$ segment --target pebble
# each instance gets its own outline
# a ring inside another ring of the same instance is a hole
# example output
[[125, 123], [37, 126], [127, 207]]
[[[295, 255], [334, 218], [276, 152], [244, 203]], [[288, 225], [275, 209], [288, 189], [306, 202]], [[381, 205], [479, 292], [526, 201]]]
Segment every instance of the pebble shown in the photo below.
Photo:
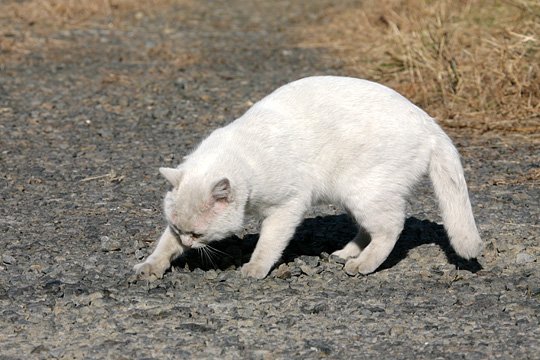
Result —
[[229, 280], [234, 276], [235, 272], [234, 270], [231, 270], [227, 271], [223, 271], [218, 274], [217, 279], [219, 282], [225, 282]]
[[250, 358], [254, 360], [269, 360], [274, 359], [274, 356], [273, 356], [271, 351], [265, 350], [254, 350], [251, 357]]
[[16, 264], [16, 260], [13, 256], [6, 254], [5, 253], [2, 257], [3, 264], [4, 263], [9, 265], [13, 265]]
[[516, 257], [516, 264], [522, 265], [523, 264], [534, 262], [536, 259], [534, 256], [529, 254], [525, 252], [520, 252]]
[[305, 265], [300, 265], [300, 268], [303, 273], [309, 276], [312, 276], [322, 271], [322, 268], [314, 268], [304, 264]]
[[121, 245], [120, 241], [116, 239], [112, 239], [108, 236], [101, 236], [100, 239], [100, 247], [102, 251], [107, 252], [113, 251], [117, 251], [121, 249]]
[[218, 278], [218, 273], [214, 270], [209, 270], [205, 272], [204, 277], [205, 279], [210, 280], [214, 280]]
[[180, 90], [185, 90], [186, 86], [186, 80], [183, 78], [177, 78], [174, 83], [177, 89]]
[[278, 278], [283, 279], [287, 279], [291, 277], [292, 275], [289, 266], [286, 264], [282, 264], [276, 269], [275, 273], [275, 276]]
[[142, 260], [146, 256], [144, 251], [140, 249], [137, 249], [134, 254], [135, 254], [135, 258], [138, 260]]
[[317, 256], [307, 256], [303, 255], [295, 259], [295, 263], [296, 263], [299, 265], [305, 264], [311, 267], [317, 267], [319, 264], [320, 258]]
[[398, 326], [393, 326], [390, 330], [390, 335], [394, 337], [402, 335], [405, 331], [405, 328], [402, 326], [396, 325]]
[[331, 263], [335, 263], [344, 265], [345, 264], [347, 260], [342, 258], [335, 255], [330, 255], [328, 259]]
[[302, 273], [302, 269], [301, 271], [300, 267], [294, 266], [291, 269], [290, 267], [290, 272], [291, 276], [296, 277], [301, 275]]

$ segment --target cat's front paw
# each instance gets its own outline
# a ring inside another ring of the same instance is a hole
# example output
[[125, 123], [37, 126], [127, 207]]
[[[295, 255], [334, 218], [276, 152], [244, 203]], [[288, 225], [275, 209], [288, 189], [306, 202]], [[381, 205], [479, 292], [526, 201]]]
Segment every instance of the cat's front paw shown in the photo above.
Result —
[[259, 279], [262, 279], [266, 277], [270, 270], [271, 269], [266, 266], [262, 265], [263, 264], [249, 262], [242, 266], [241, 271], [242, 275], [245, 277], [251, 277]]
[[145, 262], [137, 264], [133, 268], [137, 276], [137, 277], [147, 279], [154, 277], [158, 278], [162, 278], [165, 271], [169, 268], [170, 264], [168, 261], [159, 261], [148, 259]]

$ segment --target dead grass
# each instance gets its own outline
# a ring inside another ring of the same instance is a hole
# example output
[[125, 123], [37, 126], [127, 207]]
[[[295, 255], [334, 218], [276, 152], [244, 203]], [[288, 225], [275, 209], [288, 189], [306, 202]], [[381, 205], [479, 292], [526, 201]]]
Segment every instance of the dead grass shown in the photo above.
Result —
[[382, 82], [396, 89], [435, 116], [447, 127], [474, 129], [482, 131], [519, 132], [538, 135], [540, 127], [540, 3], [536, 0], [445, 0], [433, 1], [411, 0], [365, 0], [353, 9], [335, 9], [325, 14], [314, 25], [297, 29], [302, 38], [300, 46], [327, 49], [330, 54], [343, 60], [351, 74]]

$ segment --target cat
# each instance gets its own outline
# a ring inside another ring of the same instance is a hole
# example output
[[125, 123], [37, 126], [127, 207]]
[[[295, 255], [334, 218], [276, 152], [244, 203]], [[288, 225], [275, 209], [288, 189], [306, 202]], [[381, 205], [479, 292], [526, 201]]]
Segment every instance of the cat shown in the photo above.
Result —
[[[160, 172], [173, 186], [164, 198], [164, 212], [168, 224], [152, 254], [142, 263], [135, 265], [134, 270], [141, 277], [162, 277], [172, 260], [190, 248], [200, 248], [213, 241], [223, 239], [242, 230], [246, 214], [255, 214], [262, 218], [260, 237], [250, 260], [240, 270], [245, 277], [264, 278], [280, 258], [306, 211], [314, 203], [324, 202], [342, 205], [358, 223], [360, 233], [343, 248], [333, 253], [346, 260], [344, 271], [351, 275], [372, 273], [383, 263], [392, 250], [404, 226], [406, 198], [413, 186], [427, 173], [431, 178], [451, 245], [460, 256], [466, 259], [478, 257], [483, 247], [474, 219], [459, 154], [450, 139], [430, 116], [395, 91], [380, 84], [356, 78], [329, 76], [314, 76], [295, 81], [281, 87], [254, 105], [242, 116], [228, 125], [213, 132], [176, 168], [159, 168]], [[361, 239], [363, 232], [370, 235], [369, 244]]]

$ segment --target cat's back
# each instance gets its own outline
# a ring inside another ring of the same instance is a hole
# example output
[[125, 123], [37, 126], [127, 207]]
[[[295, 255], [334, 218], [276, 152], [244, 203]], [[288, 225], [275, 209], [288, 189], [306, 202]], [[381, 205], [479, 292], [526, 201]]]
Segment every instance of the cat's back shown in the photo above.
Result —
[[340, 102], [349, 100], [353, 98], [364, 97], [376, 98], [394, 96], [399, 94], [393, 90], [380, 84], [368, 80], [356, 78], [340, 76], [312, 76], [296, 80], [284, 85], [274, 91], [265, 98], [261, 100], [262, 104], [272, 101], [285, 102], [289, 102], [321, 100], [325, 102]]
[[388, 101], [396, 103], [410, 103], [408, 100], [395, 91], [381, 84], [363, 79], [349, 77], [333, 76], [313, 76], [300, 79], [287, 84], [279, 88], [260, 101], [261, 105], [271, 102], [278, 102], [282, 104], [301, 104], [306, 103], [310, 105], [317, 103], [333, 105], [346, 105], [351, 101], [357, 106], [359, 100], [367, 102], [383, 102]]
[[283, 139], [293, 135], [298, 138], [317, 139], [333, 135], [338, 139], [362, 136], [391, 136], [396, 135], [423, 136], [433, 131], [433, 120], [422, 110], [397, 92], [383, 85], [366, 80], [348, 77], [330, 76], [313, 76], [294, 81], [279, 88], [258, 102], [235, 123], [247, 132], [273, 134]]
[[353, 169], [382, 162], [386, 159], [394, 159], [392, 163], [407, 156], [424, 158], [431, 146], [435, 123], [428, 115], [394, 90], [373, 82], [355, 78], [328, 76], [317, 76], [298, 80], [282, 86], [255, 104], [240, 118], [226, 126], [213, 132], [199, 147], [192, 157], [194, 164], [218, 164], [219, 168], [228, 164], [227, 158], [242, 158], [254, 169], [259, 168], [257, 164], [266, 164], [259, 174], [267, 174], [269, 169], [278, 169], [281, 174], [318, 174], [321, 185], [342, 169]]
[[[338, 122], [345, 123], [352, 122], [348, 125], [365, 125], [369, 122], [381, 125], [398, 125], [406, 120], [410, 127], [415, 120], [431, 119], [426, 113], [397, 92], [383, 85], [370, 81], [356, 78], [335, 76], [313, 76], [291, 82], [279, 88], [254, 105], [246, 114], [248, 118], [256, 118], [261, 114], [271, 113], [282, 114], [276, 121], [290, 122], [295, 123], [300, 122], [309, 125], [329, 125]], [[409, 115], [410, 119], [405, 119], [403, 115]]]

